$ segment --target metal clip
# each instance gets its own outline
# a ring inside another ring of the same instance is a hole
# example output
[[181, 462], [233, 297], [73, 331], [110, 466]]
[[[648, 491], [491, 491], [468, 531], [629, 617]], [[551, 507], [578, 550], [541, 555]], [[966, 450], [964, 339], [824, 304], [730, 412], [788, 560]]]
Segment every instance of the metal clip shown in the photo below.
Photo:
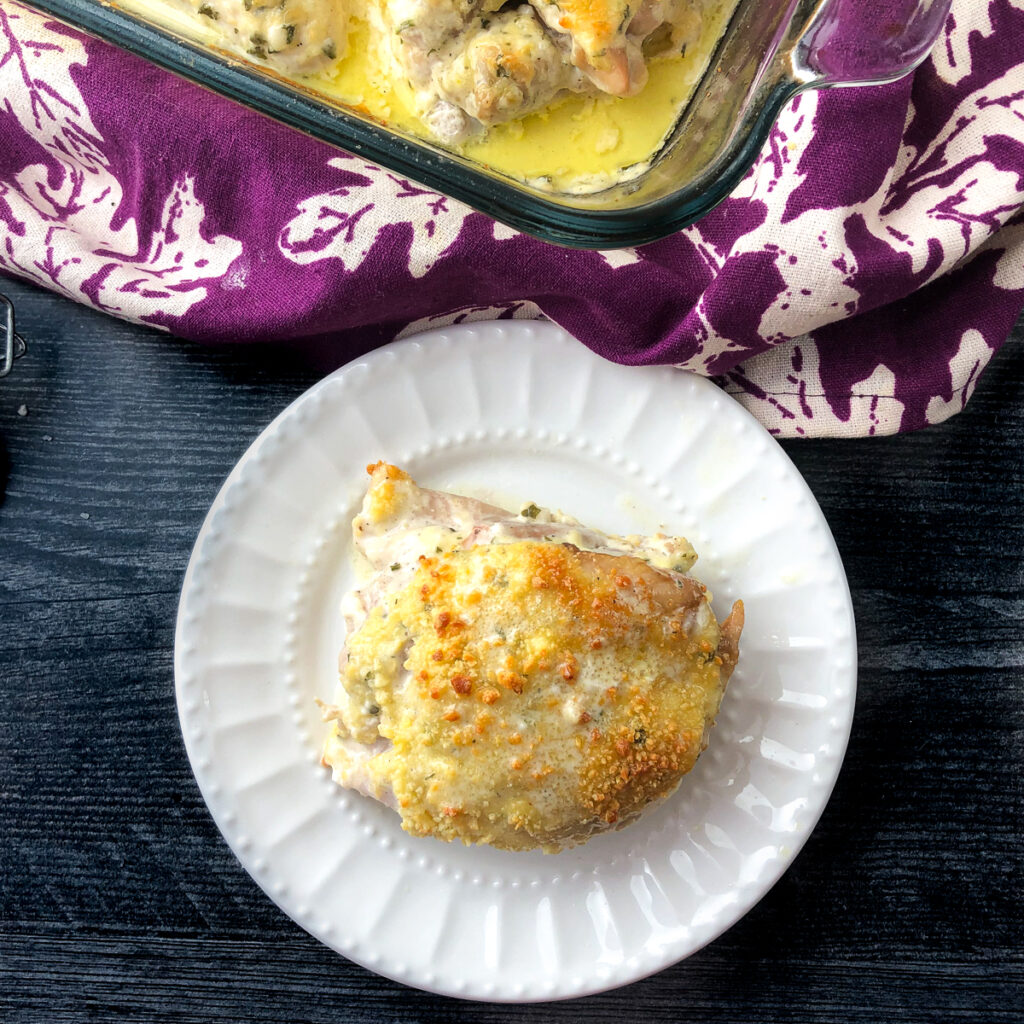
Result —
[[27, 345], [25, 341], [15, 330], [14, 307], [10, 300], [0, 293], [0, 313], [2, 317], [0, 324], [2, 331], [0, 354], [0, 378], [6, 377], [11, 371], [15, 360], [27, 353]]

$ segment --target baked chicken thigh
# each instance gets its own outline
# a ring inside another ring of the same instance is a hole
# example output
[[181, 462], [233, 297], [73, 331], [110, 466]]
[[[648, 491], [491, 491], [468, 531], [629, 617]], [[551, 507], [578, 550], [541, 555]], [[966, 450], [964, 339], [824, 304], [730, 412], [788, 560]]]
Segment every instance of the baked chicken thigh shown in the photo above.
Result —
[[352, 532], [366, 579], [344, 602], [347, 637], [341, 656], [339, 696], [322, 709], [331, 726], [322, 757], [336, 781], [394, 807], [408, 833], [519, 850], [539, 847], [550, 852], [585, 841], [596, 833], [628, 823], [649, 804], [671, 793], [705, 747], [728, 679], [736, 663], [744, 613], [740, 601], [719, 625], [703, 585], [687, 573], [696, 557], [688, 542], [659, 535], [649, 538], [608, 536], [530, 504], [517, 515], [478, 501], [418, 487], [404, 471], [379, 462]]

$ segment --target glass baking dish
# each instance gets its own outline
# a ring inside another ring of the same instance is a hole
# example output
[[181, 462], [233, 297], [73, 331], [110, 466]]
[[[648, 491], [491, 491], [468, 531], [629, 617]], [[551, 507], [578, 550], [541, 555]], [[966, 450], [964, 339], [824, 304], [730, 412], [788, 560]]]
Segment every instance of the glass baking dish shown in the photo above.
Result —
[[706, 69], [670, 134], [646, 170], [638, 177], [591, 194], [576, 195], [542, 190], [385, 124], [308, 87], [189, 36], [178, 20], [161, 24], [157, 0], [146, 18], [103, 0], [28, 0], [29, 5], [67, 24], [104, 39], [281, 122], [452, 197], [508, 225], [550, 242], [581, 248], [602, 249], [636, 245], [659, 239], [698, 220], [732, 191], [753, 163], [783, 105], [803, 89], [885, 83], [907, 74], [926, 58], [949, 12], [951, 0], [739, 0]]

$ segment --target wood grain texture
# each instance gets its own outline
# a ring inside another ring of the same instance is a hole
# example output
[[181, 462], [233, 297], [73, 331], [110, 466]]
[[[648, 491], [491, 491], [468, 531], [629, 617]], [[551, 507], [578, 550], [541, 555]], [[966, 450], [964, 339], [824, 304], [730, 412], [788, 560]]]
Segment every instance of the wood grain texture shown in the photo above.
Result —
[[825, 510], [847, 567], [858, 620], [860, 663], [858, 706], [849, 753], [832, 801], [802, 854], [774, 890], [730, 932], [682, 964], [626, 989], [572, 1003], [522, 1008], [463, 1003], [416, 992], [372, 975], [321, 946], [281, 914], [241, 869], [209, 818], [192, 778], [178, 729], [173, 691], [173, 627], [180, 584], [194, 537], [223, 478], [260, 429], [319, 376], [287, 353], [249, 348], [203, 349], [101, 316], [26, 285], [3, 281], [32, 350], [0, 388], [0, 453], [8, 480], [0, 512], [0, 884], [0, 1020], [7, 1022], [362, 1022], [625, 1020], [735, 1022], [1019, 1022], [1024, 1016], [1021, 928], [1024, 692], [1024, 323], [986, 372], [967, 412], [940, 427], [900, 438], [785, 444]]

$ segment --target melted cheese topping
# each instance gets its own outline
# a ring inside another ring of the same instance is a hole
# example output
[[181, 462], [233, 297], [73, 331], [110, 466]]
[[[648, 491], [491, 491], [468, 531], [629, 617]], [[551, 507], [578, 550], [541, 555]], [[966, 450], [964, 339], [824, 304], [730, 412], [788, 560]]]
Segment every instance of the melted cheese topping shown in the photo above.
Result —
[[560, 27], [572, 33], [588, 53], [599, 58], [605, 56], [604, 50], [612, 43], [628, 21], [631, 9], [635, 9], [636, 0], [554, 0], [559, 12], [557, 22]]
[[649, 803], [671, 792], [703, 748], [724, 689], [719, 629], [700, 584], [688, 578], [667, 576], [635, 558], [581, 552], [565, 544], [515, 541], [448, 551], [437, 557], [422, 557], [409, 584], [370, 614], [349, 641], [342, 683], [349, 696], [345, 730], [335, 729], [325, 748], [325, 762], [344, 758], [337, 745], [385, 737], [391, 745], [366, 764], [372, 791], [392, 791], [405, 829], [413, 834], [488, 843], [505, 849], [556, 848], [586, 839], [592, 832], [627, 822]]

